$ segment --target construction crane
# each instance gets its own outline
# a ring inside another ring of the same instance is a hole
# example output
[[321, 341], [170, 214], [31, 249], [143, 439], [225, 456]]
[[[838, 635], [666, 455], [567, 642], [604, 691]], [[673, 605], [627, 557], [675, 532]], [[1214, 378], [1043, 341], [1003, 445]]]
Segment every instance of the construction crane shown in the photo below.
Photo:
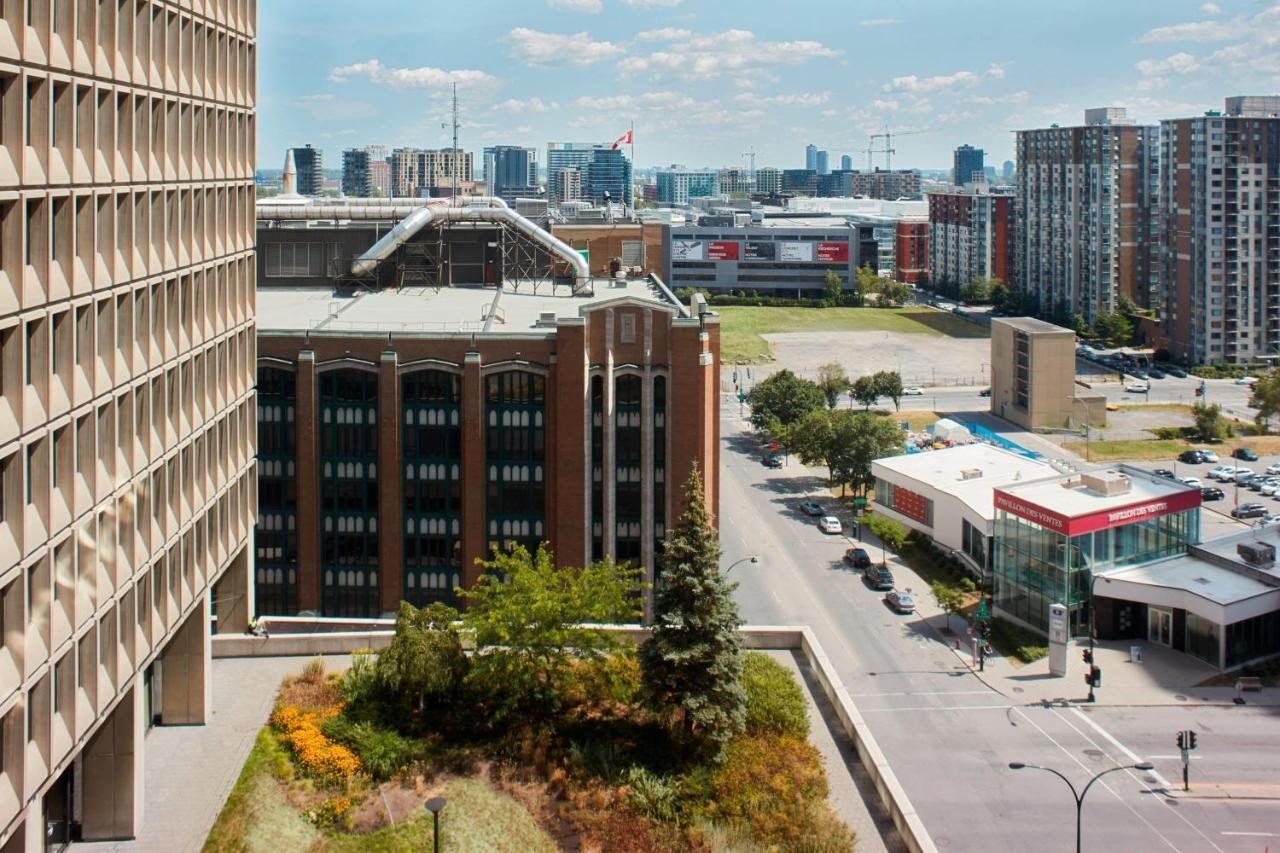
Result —
[[749, 159], [750, 167], [750, 177], [754, 180], [756, 173], [756, 161], [757, 153], [753, 145], [748, 152], [744, 152], [742, 156]]
[[[936, 132], [937, 128], [931, 128], [897, 131], [890, 131], [887, 126], [884, 132], [870, 135], [869, 147], [865, 149], [868, 159], [868, 171], [873, 171], [873, 154], [883, 153], [886, 159], [885, 164], [886, 171], [892, 171], [891, 164], [892, 155], [898, 152], [892, 146], [892, 137], [897, 136], [915, 135]], [[879, 149], [875, 148], [877, 139], [884, 139], [884, 147]]]

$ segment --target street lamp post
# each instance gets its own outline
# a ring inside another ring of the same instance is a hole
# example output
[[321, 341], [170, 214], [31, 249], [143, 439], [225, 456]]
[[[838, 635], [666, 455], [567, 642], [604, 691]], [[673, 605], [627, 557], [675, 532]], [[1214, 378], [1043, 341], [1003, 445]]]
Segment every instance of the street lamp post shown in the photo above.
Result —
[[440, 848], [439, 829], [439, 813], [447, 805], [447, 800], [443, 797], [436, 796], [427, 800], [425, 806], [431, 813], [433, 817], [433, 845], [434, 853], [439, 853]]
[[1141, 762], [1130, 765], [1119, 766], [1107, 769], [1093, 776], [1081, 791], [1077, 793], [1076, 788], [1065, 775], [1051, 768], [1019, 762], [1011, 762], [1008, 766], [1011, 770], [1032, 769], [1038, 769], [1052, 774], [1062, 779], [1069, 787], [1075, 800], [1077, 813], [1076, 818], [1076, 853], [1081, 853], [1082, 810], [1084, 799], [1094, 782], [1107, 774], [1123, 770], [1135, 769], [1142, 771], [1149, 771], [1153, 769], [1153, 765], [1149, 762]]
[[725, 569], [722, 574], [726, 576], [738, 565], [748, 562], [752, 564], [759, 564], [759, 557], [755, 555], [751, 555], [737, 560]]

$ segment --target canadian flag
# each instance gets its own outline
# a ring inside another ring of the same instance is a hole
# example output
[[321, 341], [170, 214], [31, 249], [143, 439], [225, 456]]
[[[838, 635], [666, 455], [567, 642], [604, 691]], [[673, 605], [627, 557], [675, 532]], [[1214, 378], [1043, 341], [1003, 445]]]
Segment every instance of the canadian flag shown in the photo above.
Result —
[[633, 131], [630, 129], [612, 144], [612, 149], [614, 150], [618, 149], [620, 145], [629, 144], [633, 144]]

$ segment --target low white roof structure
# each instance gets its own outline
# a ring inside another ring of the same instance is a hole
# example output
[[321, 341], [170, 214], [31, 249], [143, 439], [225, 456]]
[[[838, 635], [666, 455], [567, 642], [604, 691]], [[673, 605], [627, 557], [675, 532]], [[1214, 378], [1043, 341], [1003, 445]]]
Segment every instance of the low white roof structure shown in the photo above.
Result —
[[873, 464], [873, 473], [880, 477], [884, 471], [897, 475], [891, 479], [910, 479], [957, 498], [988, 521], [994, 520], [993, 489], [1056, 476], [1060, 473], [1049, 463], [1036, 460], [984, 443], [974, 443], [940, 450], [901, 455], [877, 460]]

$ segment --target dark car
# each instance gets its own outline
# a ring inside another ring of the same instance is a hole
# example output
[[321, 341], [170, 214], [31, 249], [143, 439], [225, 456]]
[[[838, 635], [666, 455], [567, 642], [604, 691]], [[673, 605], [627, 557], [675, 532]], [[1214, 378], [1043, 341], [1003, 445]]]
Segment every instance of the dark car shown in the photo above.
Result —
[[1203, 464], [1205, 460], [1201, 451], [1197, 450], [1188, 450], [1182, 452], [1179, 457], [1179, 461], [1185, 464]]
[[843, 561], [854, 568], [863, 569], [871, 567], [871, 560], [867, 551], [862, 548], [850, 548], [844, 553]]
[[1168, 469], [1156, 469], [1152, 472], [1157, 476], [1175, 480], [1175, 476], [1174, 472]]
[[1158, 368], [1153, 367], [1148, 370], [1148, 376], [1152, 379], [1162, 379], [1166, 378], [1167, 374]]
[[1182, 368], [1174, 366], [1165, 367], [1165, 371], [1171, 376], [1184, 379], [1189, 377], [1187, 371]]
[[762, 458], [762, 463], [766, 468], [775, 469], [780, 469], [783, 467], [781, 459], [775, 455], [767, 455]]
[[1232, 451], [1231, 456], [1240, 460], [1253, 462], [1258, 460], [1258, 456], [1256, 452], [1246, 447], [1238, 447]]
[[892, 574], [888, 568], [884, 567], [877, 567], [864, 572], [864, 581], [872, 590], [883, 591], [892, 590], [894, 587], [894, 579]]
[[979, 392], [979, 396], [986, 398], [990, 397], [992, 392], [990, 387], [988, 387], [983, 389]]
[[799, 504], [799, 508], [805, 515], [812, 516], [820, 516], [825, 513], [824, 509], [817, 501], [811, 500], [805, 500]]
[[1232, 516], [1239, 519], [1252, 518], [1258, 518], [1267, 515], [1268, 511], [1264, 505], [1260, 503], [1244, 503], [1232, 510]]
[[1202, 501], [1211, 501], [1220, 500], [1225, 497], [1223, 490], [1216, 487], [1202, 487], [1201, 494]]

